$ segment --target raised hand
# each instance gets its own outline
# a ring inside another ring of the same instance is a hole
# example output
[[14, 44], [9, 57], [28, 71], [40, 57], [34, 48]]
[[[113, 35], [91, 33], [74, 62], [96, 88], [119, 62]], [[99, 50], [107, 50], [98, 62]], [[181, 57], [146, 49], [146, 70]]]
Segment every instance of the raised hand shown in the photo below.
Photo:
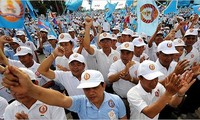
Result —
[[4, 35], [0, 37], [0, 42], [4, 44], [5, 43], [9, 43], [13, 41], [12, 38], [12, 37]]
[[65, 53], [65, 51], [63, 47], [62, 46], [58, 46], [53, 52], [54, 55], [57, 56], [63, 56]]
[[91, 18], [88, 16], [86, 16], [85, 19], [85, 26], [93, 27], [91, 26], [93, 26], [93, 22], [92, 18]]
[[178, 75], [179, 74], [181, 74], [185, 72], [185, 70], [189, 65], [189, 61], [185, 59], [186, 60], [179, 61], [175, 68], [174, 72]]

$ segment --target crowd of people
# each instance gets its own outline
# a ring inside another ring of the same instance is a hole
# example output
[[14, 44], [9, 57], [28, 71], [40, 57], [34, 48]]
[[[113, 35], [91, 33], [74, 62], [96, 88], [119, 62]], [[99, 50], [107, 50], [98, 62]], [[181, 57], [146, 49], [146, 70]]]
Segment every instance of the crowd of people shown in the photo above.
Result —
[[[137, 16], [131, 12], [125, 16], [121, 17], [120, 13], [116, 13], [113, 21], [110, 23], [103, 18], [103, 13], [100, 12], [92, 17], [87, 15], [79, 16], [70, 16], [68, 20], [62, 16], [57, 16], [57, 24], [53, 24], [56, 35], [49, 34], [48, 30], [44, 28], [38, 28], [37, 21], [26, 18], [25, 24], [32, 39], [31, 41], [24, 30], [0, 28], [0, 80], [2, 83], [0, 90], [0, 119], [8, 120], [13, 119], [67, 119], [66, 114], [71, 114], [73, 119], [179, 119], [200, 118], [200, 91], [199, 87], [200, 83], [200, 27], [199, 23], [200, 19], [198, 15], [194, 14], [188, 17], [181, 14], [169, 18], [163, 15], [160, 16], [161, 22], [152, 36], [149, 36], [145, 33], [137, 33]], [[41, 61], [37, 56], [44, 53], [45, 59]]]

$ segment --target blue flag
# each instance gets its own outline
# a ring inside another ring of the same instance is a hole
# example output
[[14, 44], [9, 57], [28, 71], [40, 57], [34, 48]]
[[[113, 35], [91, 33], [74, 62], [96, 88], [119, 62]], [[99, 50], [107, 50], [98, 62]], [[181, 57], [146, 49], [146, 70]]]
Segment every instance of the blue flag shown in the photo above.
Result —
[[178, 0], [178, 7], [183, 7], [191, 5], [190, 4], [190, 0]]
[[65, 4], [67, 8], [67, 10], [75, 11], [79, 10], [78, 9], [82, 4], [83, 0], [66, 0]]
[[148, 36], [152, 36], [156, 30], [157, 26], [158, 26], [158, 22], [159, 14], [158, 8], [154, 0], [139, 0], [137, 6], [137, 13], [138, 27], [137, 29], [139, 34], [143, 32], [147, 34]]
[[194, 5], [196, 6], [192, 6], [194, 13], [195, 13], [199, 15], [200, 15], [200, 5]]
[[125, 6], [126, 5], [128, 7], [129, 7], [133, 4], [134, 0], [126, 0]]
[[26, 1], [22, 0], [1, 0], [0, 3], [1, 7], [0, 14], [0, 27], [9, 28], [23, 28], [24, 22], [24, 16], [26, 5]]
[[44, 28], [48, 31], [48, 35], [53, 35], [57, 37], [57, 35], [52, 26], [48, 21], [45, 21], [38, 19], [38, 27], [40, 28]]
[[24, 24], [24, 29], [29, 40], [32, 41], [33, 41], [32, 37], [31, 36], [29, 31], [28, 31], [26, 26]]
[[173, 13], [177, 13], [178, 12], [177, 7], [177, 2], [179, 1], [175, 0], [172, 0], [164, 11], [164, 14]]
[[29, 10], [29, 13], [31, 17], [35, 20], [36, 18], [33, 7], [29, 0], [27, 0], [27, 2], [26, 3]]
[[105, 16], [105, 20], [109, 22], [111, 22], [113, 18], [112, 14], [114, 11], [118, 3], [119, 2], [115, 3], [112, 4], [108, 2], [105, 6], [106, 7], [104, 7], [106, 12]]

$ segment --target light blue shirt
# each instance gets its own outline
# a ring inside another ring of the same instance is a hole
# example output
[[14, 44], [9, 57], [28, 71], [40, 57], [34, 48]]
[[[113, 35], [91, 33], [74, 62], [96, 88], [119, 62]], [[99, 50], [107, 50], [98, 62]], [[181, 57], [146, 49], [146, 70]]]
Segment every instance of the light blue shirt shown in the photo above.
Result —
[[19, 60], [18, 56], [14, 56], [15, 54], [15, 52], [10, 48], [6, 49], [4, 49], [4, 53], [6, 57], [11, 59], [14, 60]]
[[78, 113], [80, 119], [114, 119], [118, 119], [123, 117], [126, 115], [126, 111], [125, 106], [123, 102], [119, 96], [105, 92], [104, 93], [104, 100], [99, 109], [93, 104], [89, 101], [85, 95], [73, 96], [71, 96], [73, 102], [72, 103], [71, 107], [69, 108], [67, 108], [71, 111]]

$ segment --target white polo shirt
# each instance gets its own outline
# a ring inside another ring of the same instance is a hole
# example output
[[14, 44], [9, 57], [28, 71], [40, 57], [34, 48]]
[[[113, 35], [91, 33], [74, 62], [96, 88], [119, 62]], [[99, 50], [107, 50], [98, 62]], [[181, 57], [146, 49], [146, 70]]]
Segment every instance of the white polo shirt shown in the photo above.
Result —
[[108, 78], [107, 78], [109, 71], [110, 65], [119, 59], [120, 59], [120, 53], [118, 51], [111, 49], [111, 52], [108, 57], [105, 53], [104, 53], [102, 49], [95, 49], [95, 52], [93, 56], [96, 56], [97, 61], [97, 65], [98, 69], [102, 74], [107, 85], [111, 84], [108, 82]]
[[[114, 82], [112, 88], [113, 86], [113, 89], [115, 92], [116, 93], [121, 97], [123, 98], [127, 98], [127, 93], [134, 85], [135, 87], [135, 84], [123, 79], [119, 79], [118, 81]], [[108, 77], [121, 71], [125, 68], [125, 64], [123, 63], [121, 59], [119, 59], [110, 66]], [[137, 78], [137, 70], [139, 66], [139, 62], [135, 61], [134, 60], [135, 64], [131, 67], [130, 66], [129, 73], [132, 78], [134, 77]]]
[[161, 65], [161, 62], [160, 64], [159, 59], [157, 59], [156, 63], [158, 66], [159, 71], [163, 73], [164, 75], [159, 77], [158, 76], [159, 80], [164, 80], [167, 76], [173, 72], [177, 64], [177, 62], [173, 61], [171, 62], [168, 69], [167, 69]]
[[[146, 107], [152, 104], [159, 99], [159, 98], [165, 91], [165, 89], [163, 85], [162, 85], [158, 82], [157, 86], [153, 89], [151, 93], [147, 93], [143, 88], [140, 83], [139, 81], [139, 83], [128, 91], [127, 96], [130, 108], [131, 113], [130, 114], [130, 119], [142, 120], [146, 119], [150, 119], [150, 118], [146, 116], [146, 115], [142, 113], [142, 110]], [[157, 115], [152, 119], [157, 120], [159, 115], [159, 114]]]
[[13, 102], [6, 108], [4, 116], [4, 120], [15, 120], [16, 118], [15, 116], [17, 112], [18, 112], [22, 113], [20, 112], [24, 111], [24, 113], [28, 114], [29, 119], [32, 120], [66, 120], [66, 118], [64, 108], [59, 107], [55, 106], [51, 106], [43, 103], [39, 101], [37, 101], [32, 105], [30, 109], [29, 110], [26, 106], [19, 102], [15, 100], [14, 102]]
[[55, 61], [56, 69], [57, 70], [58, 70], [60, 69], [56, 66], [58, 65], [62, 66], [68, 69], [69, 69], [69, 67], [68, 63], [69, 59], [65, 57], [67, 56], [63, 55], [61, 58], [60, 56], [56, 57]]
[[3, 119], [3, 115], [7, 106], [8, 106], [8, 103], [6, 99], [0, 96], [0, 119]]
[[69, 95], [69, 96], [80, 95], [84, 95], [84, 93], [82, 89], [78, 89], [77, 87], [80, 83], [80, 81], [74, 76], [73, 76], [71, 71], [62, 71], [57, 70], [53, 71], [55, 72], [55, 78], [54, 80], [59, 83], [60, 83], [64, 86], [67, 91]]
[[148, 53], [150, 60], [154, 61], [154, 63], [157, 59], [158, 58], [156, 54], [157, 52], [157, 46], [154, 41], [152, 44], [152, 47], [151, 48], [147, 47], [148, 51]]

